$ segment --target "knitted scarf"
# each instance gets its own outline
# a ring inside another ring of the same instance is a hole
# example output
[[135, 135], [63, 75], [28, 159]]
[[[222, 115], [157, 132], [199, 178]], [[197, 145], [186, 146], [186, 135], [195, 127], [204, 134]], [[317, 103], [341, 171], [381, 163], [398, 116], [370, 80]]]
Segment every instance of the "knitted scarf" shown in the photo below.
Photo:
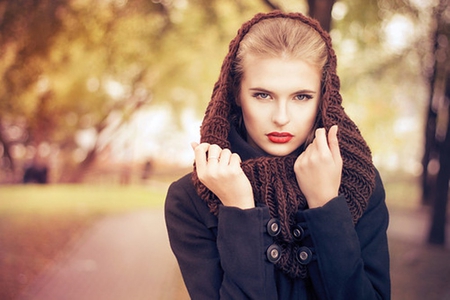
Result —
[[[319, 118], [319, 127], [324, 127], [327, 131], [335, 124], [339, 126], [338, 137], [343, 164], [342, 178], [339, 193], [344, 195], [355, 224], [362, 215], [375, 186], [375, 169], [372, 163], [370, 150], [353, 121], [347, 116], [341, 104], [342, 100], [339, 90], [340, 82], [336, 72], [337, 61], [328, 33], [321, 28], [317, 21], [297, 13], [283, 13], [279, 11], [275, 11], [265, 14], [258, 14], [251, 20], [243, 24], [236, 36], [230, 43], [229, 52], [225, 58], [221, 70], [219, 78], [214, 87], [211, 99], [207, 107], [200, 131], [201, 135], [201, 142], [205, 142], [218, 145], [222, 148], [230, 148], [229, 134], [232, 129], [231, 118], [232, 103], [234, 100], [232, 67], [240, 42], [253, 25], [264, 19], [273, 18], [290, 18], [298, 20], [312, 27], [321, 35], [328, 49], [328, 59], [323, 71], [322, 84], [322, 98]], [[243, 161], [241, 165], [244, 172], [249, 179], [253, 188], [255, 201], [268, 206], [271, 217], [279, 219], [281, 224], [281, 233], [275, 238], [282, 249], [281, 259], [276, 263], [276, 267], [293, 278], [305, 278], [307, 274], [306, 267], [298, 263], [295, 258], [295, 253], [300, 246], [296, 243], [290, 229], [296, 224], [295, 215], [297, 211], [307, 209], [307, 202], [298, 185], [293, 167], [298, 154], [281, 157], [274, 157], [265, 155]], [[192, 179], [198, 194], [208, 205], [211, 212], [217, 215], [220, 201], [211, 191], [199, 181], [194, 167]]]

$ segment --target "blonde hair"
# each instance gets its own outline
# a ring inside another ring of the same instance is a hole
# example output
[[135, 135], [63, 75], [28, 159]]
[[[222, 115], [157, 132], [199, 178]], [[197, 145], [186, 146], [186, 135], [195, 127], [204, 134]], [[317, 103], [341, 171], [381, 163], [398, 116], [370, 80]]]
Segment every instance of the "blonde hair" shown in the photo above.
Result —
[[249, 31], [240, 42], [234, 66], [235, 76], [241, 80], [243, 73], [243, 61], [247, 55], [254, 55], [260, 57], [276, 57], [294, 59], [301, 59], [308, 63], [322, 70], [327, 60], [327, 48], [325, 43], [320, 34], [310, 26], [298, 20], [287, 18], [272, 18], [263, 20], [252, 26]]

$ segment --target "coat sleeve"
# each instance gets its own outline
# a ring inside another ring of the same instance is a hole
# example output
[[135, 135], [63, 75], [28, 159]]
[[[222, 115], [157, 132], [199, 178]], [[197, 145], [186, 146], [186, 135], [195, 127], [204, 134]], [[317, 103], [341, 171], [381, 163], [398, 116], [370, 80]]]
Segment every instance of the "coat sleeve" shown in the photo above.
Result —
[[377, 173], [376, 188], [371, 198], [367, 209], [356, 225], [353, 225], [352, 217], [343, 195], [332, 200], [323, 207], [304, 211], [304, 215], [311, 237], [317, 257], [317, 262], [311, 265], [310, 274], [318, 294], [325, 295], [325, 299], [390, 299], [390, 284], [388, 244], [386, 231], [388, 226], [388, 213], [385, 201], [385, 194], [381, 180]]
[[265, 230], [265, 223], [269, 218], [269, 213], [267, 207], [258, 207], [247, 210], [220, 206], [218, 219], [211, 215], [205, 203], [199, 198], [190, 184], [186, 184], [187, 180], [172, 183], [168, 191], [165, 204], [165, 215], [170, 244], [179, 264], [186, 287], [192, 299], [277, 299], [274, 275], [274, 266], [265, 257], [265, 252], [271, 242], [271, 238]]

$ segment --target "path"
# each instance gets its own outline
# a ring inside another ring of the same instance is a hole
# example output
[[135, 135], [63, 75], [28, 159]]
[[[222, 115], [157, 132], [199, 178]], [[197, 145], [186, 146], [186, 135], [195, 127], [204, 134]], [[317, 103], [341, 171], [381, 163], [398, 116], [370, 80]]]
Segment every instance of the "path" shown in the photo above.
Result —
[[134, 212], [118, 216], [108, 217], [99, 221], [74, 245], [73, 249], [47, 270], [31, 285], [27, 288], [20, 300], [98, 300], [183, 299], [187, 299], [181, 285], [178, 267], [169, 247], [163, 216], [161, 209]]
[[[430, 214], [426, 208], [408, 209], [402, 209], [398, 208], [394, 209], [390, 208], [390, 222], [388, 232], [390, 239], [398, 239], [419, 244], [426, 244], [427, 239], [429, 232], [429, 222]], [[450, 250], [450, 219], [447, 223], [446, 232], [446, 248]]]
[[[162, 208], [135, 212], [117, 216], [108, 217], [97, 222], [74, 246], [51, 267], [46, 270], [38, 279], [27, 288], [20, 300], [179, 300], [189, 299], [181, 279], [178, 267], [169, 246], [163, 217]], [[391, 219], [389, 232], [391, 253], [391, 272], [393, 287], [392, 300], [417, 300], [422, 299], [433, 300], [450, 299], [450, 248], [434, 247], [424, 243], [427, 231], [428, 215], [423, 211], [391, 210]], [[448, 231], [450, 242], [450, 225]]]

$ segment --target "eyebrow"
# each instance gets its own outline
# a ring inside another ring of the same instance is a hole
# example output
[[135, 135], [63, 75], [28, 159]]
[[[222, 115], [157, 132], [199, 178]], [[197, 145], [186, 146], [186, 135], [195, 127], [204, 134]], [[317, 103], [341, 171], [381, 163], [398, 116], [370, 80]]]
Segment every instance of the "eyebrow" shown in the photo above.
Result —
[[[299, 90], [291, 94], [304, 94], [302, 93], [311, 94], [316, 94], [317, 92], [312, 90], [304, 89], [300, 90]], [[267, 93], [274, 93], [269, 90], [262, 88], [257, 87], [253, 88], [249, 88], [250, 91], [257, 91]]]

